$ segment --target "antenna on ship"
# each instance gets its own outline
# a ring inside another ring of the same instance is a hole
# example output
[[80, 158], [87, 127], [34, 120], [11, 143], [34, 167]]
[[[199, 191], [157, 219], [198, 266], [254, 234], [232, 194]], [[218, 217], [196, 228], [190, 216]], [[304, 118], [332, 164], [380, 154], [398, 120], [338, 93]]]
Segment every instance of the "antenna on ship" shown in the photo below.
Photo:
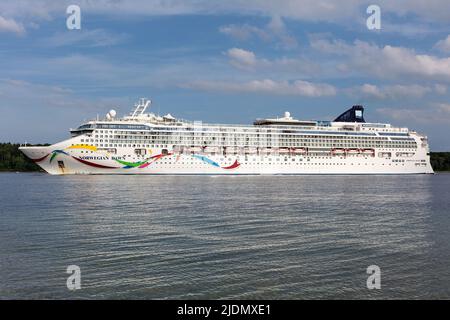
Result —
[[150, 106], [151, 102], [151, 99], [141, 98], [139, 103], [135, 104], [135, 108], [131, 115], [132, 118], [137, 117], [144, 114], [146, 109]]

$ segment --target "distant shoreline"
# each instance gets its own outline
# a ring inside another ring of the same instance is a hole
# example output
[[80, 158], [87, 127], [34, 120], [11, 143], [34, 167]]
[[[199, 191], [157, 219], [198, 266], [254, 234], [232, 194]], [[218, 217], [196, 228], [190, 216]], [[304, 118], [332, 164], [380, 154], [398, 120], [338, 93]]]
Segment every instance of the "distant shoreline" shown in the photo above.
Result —
[[[20, 144], [16, 143], [0, 143], [0, 172], [44, 172], [41, 168], [28, 158], [19, 150]], [[450, 151], [448, 152], [430, 152], [430, 158], [432, 167], [435, 172], [450, 172]], [[37, 144], [34, 146], [46, 146], [50, 144]], [[33, 146], [32, 144], [27, 146]]]

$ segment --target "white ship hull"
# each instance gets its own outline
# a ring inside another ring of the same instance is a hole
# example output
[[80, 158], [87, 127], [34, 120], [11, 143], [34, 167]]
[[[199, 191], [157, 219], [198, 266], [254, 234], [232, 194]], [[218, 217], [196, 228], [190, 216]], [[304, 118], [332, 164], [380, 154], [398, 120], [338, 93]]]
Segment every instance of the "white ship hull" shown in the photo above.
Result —
[[53, 150], [62, 150], [60, 145], [57, 149], [51, 147], [20, 147], [22, 151], [48, 173], [56, 175], [65, 174], [113, 174], [182, 175], [297, 175], [324, 174], [340, 174], [344, 175], [357, 174], [432, 174], [433, 170], [426, 154], [403, 159], [383, 158], [374, 156], [356, 155], [330, 155], [322, 157], [303, 155], [248, 155], [231, 155], [173, 154], [163, 155], [156, 150], [155, 157], [132, 159], [129, 163], [137, 166], [126, 165], [113, 160], [114, 156], [102, 152], [91, 153], [87, 156], [81, 153], [79, 149], [63, 151], [55, 154]]
[[201, 174], [216, 175], [271, 175], [328, 174], [423, 174], [434, 173], [430, 163], [427, 137], [405, 128], [396, 128], [388, 124], [366, 123], [363, 117], [363, 106], [353, 106], [334, 121], [302, 121], [293, 119], [287, 111], [284, 118], [258, 120], [252, 125], [225, 125], [194, 123], [174, 118], [169, 114], [163, 117], [145, 112], [151, 101], [143, 99], [130, 116], [115, 120], [116, 112], [112, 109], [104, 120], [92, 120], [71, 131], [72, 138], [47, 147], [20, 147], [22, 152], [50, 174], [140, 174], [197, 175]]

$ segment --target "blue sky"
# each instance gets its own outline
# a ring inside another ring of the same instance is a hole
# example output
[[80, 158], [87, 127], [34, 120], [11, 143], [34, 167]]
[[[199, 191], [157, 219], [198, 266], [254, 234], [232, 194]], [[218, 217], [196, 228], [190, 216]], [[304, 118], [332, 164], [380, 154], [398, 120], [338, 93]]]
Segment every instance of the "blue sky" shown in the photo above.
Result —
[[[111, 107], [124, 115], [139, 97], [152, 97], [154, 112], [192, 120], [226, 123], [251, 123], [256, 117], [277, 116], [288, 110], [296, 119], [332, 119], [354, 103], [366, 105], [366, 121], [387, 122], [426, 133], [430, 139], [432, 150], [450, 150], [450, 4], [443, 0], [418, 1], [286, 0], [273, 1], [239, 0], [217, 1], [198, 0], [194, 1], [143, 1], [48, 1], [33, 1], [0, 1], [0, 141], [25, 142], [56, 142], [67, 137], [69, 128], [78, 126], [83, 120], [105, 114]], [[81, 30], [67, 30], [66, 25], [66, 8], [71, 3], [81, 7]], [[381, 7], [381, 30], [368, 30], [366, 9], [372, 3]]]

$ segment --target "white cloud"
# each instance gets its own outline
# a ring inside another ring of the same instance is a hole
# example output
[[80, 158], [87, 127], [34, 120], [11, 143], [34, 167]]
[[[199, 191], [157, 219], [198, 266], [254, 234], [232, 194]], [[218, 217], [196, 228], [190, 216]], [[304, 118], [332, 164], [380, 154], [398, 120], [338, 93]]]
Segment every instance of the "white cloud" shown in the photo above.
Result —
[[[32, 143], [55, 142], [67, 138], [67, 128], [77, 125], [82, 121], [91, 118], [97, 113], [104, 114], [113, 107], [121, 112], [128, 112], [128, 106], [133, 103], [126, 98], [110, 96], [106, 98], [86, 95], [79, 96], [76, 91], [63, 87], [15, 79], [0, 79], [0, 109], [2, 113], [0, 120], [0, 141], [27, 141]], [[127, 107], [125, 109], [117, 108], [117, 106]]]
[[321, 70], [320, 65], [313, 61], [311, 61], [302, 57], [290, 58], [283, 57], [276, 59], [270, 60], [263, 58], [258, 58], [254, 52], [238, 48], [231, 48], [226, 53], [227, 56], [231, 65], [241, 70], [258, 72], [263, 73], [280, 73], [285, 76], [292, 73], [297, 78], [301, 75], [315, 75], [319, 74]]
[[[0, 109], [4, 110], [11, 109], [20, 109], [26, 112], [47, 112], [51, 109], [53, 111], [61, 111], [73, 113], [82, 112], [90, 112], [108, 110], [112, 107], [121, 105], [126, 107], [130, 104], [127, 98], [105, 97], [90, 97], [84, 94], [81, 98], [77, 91], [64, 87], [39, 83], [18, 79], [0, 79]], [[16, 121], [12, 118], [9, 118], [10, 121]], [[121, 110], [125, 112], [129, 110]], [[21, 119], [17, 118], [18, 122]]]
[[415, 84], [413, 85], [399, 85], [385, 86], [381, 88], [385, 96], [391, 98], [396, 98], [407, 97], [418, 98], [422, 97], [427, 94], [433, 92], [432, 88], [425, 86]]
[[219, 31], [236, 39], [241, 41], [248, 40], [255, 36], [256, 37], [264, 41], [276, 41], [277, 45], [285, 49], [291, 49], [297, 47], [298, 43], [296, 39], [289, 34], [281, 17], [279, 16], [273, 16], [268, 24], [263, 28], [261, 28], [247, 24], [239, 25], [233, 25], [235, 24], [220, 27]]
[[388, 21], [387, 22], [385, 18], [382, 22], [382, 33], [389, 33], [394, 35], [398, 35], [417, 39], [418, 37], [422, 38], [426, 36], [442, 33], [447, 31], [448, 27], [444, 26], [440, 26], [412, 19], [408, 22], [403, 21], [399, 22], [395, 21]]
[[376, 110], [376, 112], [389, 119], [397, 121], [400, 123], [408, 123], [413, 124], [420, 123], [425, 124], [430, 122], [434, 122], [437, 120], [433, 117], [431, 119], [429, 113], [420, 109], [402, 108], [397, 108], [394, 107], [390, 108], [380, 108]]
[[44, 84], [33, 83], [31, 82], [19, 79], [0, 79], [0, 87], [3, 93], [0, 105], [3, 108], [9, 108], [11, 105], [15, 107], [22, 106], [25, 110], [38, 108], [49, 107], [59, 108], [64, 107], [72, 108], [76, 109], [80, 108], [95, 109], [95, 105], [84, 100], [76, 98], [74, 95], [74, 91], [63, 87]]
[[426, 1], [420, 0], [396, 1], [388, 0], [379, 0], [378, 3], [382, 9], [383, 12], [394, 14], [400, 17], [413, 16], [417, 16], [421, 21], [434, 22], [441, 22], [448, 23], [450, 16], [449, 4], [448, 0], [430, 0]]
[[330, 34], [311, 34], [310, 37], [310, 46], [314, 49], [321, 52], [329, 54], [344, 55], [349, 55], [353, 53], [356, 49], [355, 48], [363, 45], [369, 45], [368, 43], [363, 41], [357, 40], [352, 44], [350, 44], [340, 39], [329, 39]]
[[450, 115], [450, 103], [439, 103], [437, 105], [436, 103], [436, 107], [442, 112], [447, 113]]
[[394, 120], [400, 123], [428, 125], [446, 124], [450, 124], [450, 104], [443, 104], [435, 103], [430, 105], [427, 107], [418, 108], [410, 107], [406, 107], [398, 108], [394, 107], [386, 108], [380, 108], [376, 110], [376, 112], [387, 118]]
[[23, 35], [25, 33], [25, 29], [23, 25], [22, 24], [17, 22], [13, 19], [8, 19], [1, 16], [0, 17], [0, 32], [10, 32], [15, 33], [19, 35]]
[[265, 41], [270, 41], [271, 37], [267, 32], [261, 28], [247, 24], [239, 25], [232, 24], [230, 25], [219, 27], [219, 31], [224, 34], [228, 35], [235, 39], [242, 41], [247, 40], [255, 36]]
[[115, 88], [139, 90], [146, 90], [143, 92], [151, 92], [152, 88], [173, 88], [192, 79], [194, 74], [196, 79], [208, 79], [212, 76], [215, 80], [236, 77], [236, 71], [223, 61], [215, 59], [195, 58], [166, 54], [163, 49], [158, 55], [166, 57], [161, 61], [152, 61], [152, 59], [123, 59], [102, 54], [77, 54], [59, 55], [55, 57], [44, 57], [40, 55], [32, 55], [27, 58], [26, 68], [23, 68], [23, 57], [12, 56], [8, 59], [0, 59], [1, 77], [6, 78], [19, 78], [39, 82], [43, 79], [48, 82], [61, 84], [77, 90], [81, 90], [86, 93], [105, 91]]
[[381, 98], [381, 99], [385, 97], [385, 94], [375, 85], [367, 84], [365, 84], [358, 88], [360, 92], [364, 95], [372, 96], [377, 98]]
[[[343, 21], [351, 15], [358, 13], [361, 5], [360, 0], [344, 0], [337, 3], [332, 0], [305, 0], [301, 1], [291, 0], [268, 1], [252, 0], [232, 0], [224, 1], [196, 0], [192, 1], [184, 0], [135, 0], [123, 1], [99, 0], [95, 1], [87, 0], [81, 0], [77, 3], [86, 13], [111, 14], [120, 15], [124, 14], [143, 15], [152, 15], [209, 14], [240, 14], [270, 16], [282, 16], [300, 19], [332, 21], [338, 20]], [[69, 0], [56, 1], [48, 0], [22, 0], [0, 3], [0, 11], [5, 12], [10, 16], [37, 16], [46, 18], [63, 11], [73, 1]]]
[[387, 45], [382, 47], [362, 41], [356, 40], [352, 45], [340, 40], [333, 40], [312, 38], [310, 41], [312, 48], [326, 54], [331, 54], [347, 58], [341, 64], [342, 70], [349, 70], [356, 73], [367, 74], [381, 78], [400, 78], [406, 76], [420, 78], [428, 78], [434, 80], [441, 80], [450, 81], [450, 58], [440, 58], [435, 56], [423, 54], [418, 54], [412, 49]]
[[282, 20], [281, 16], [277, 15], [276, 15], [274, 16], [273, 16], [270, 22], [267, 27], [272, 33], [279, 41], [283, 47], [288, 49], [291, 48], [297, 47], [298, 44], [296, 39], [288, 33], [283, 20]]
[[415, 84], [409, 85], [399, 85], [401, 84], [379, 86], [367, 83], [362, 85], [351, 88], [345, 91], [351, 96], [355, 96], [361, 98], [371, 98], [383, 100], [384, 99], [413, 99], [420, 98], [430, 93], [445, 94], [447, 87], [443, 85], [437, 84], [433, 86], [427, 86]]
[[140, 87], [149, 85], [154, 74], [147, 65], [133, 61], [123, 61], [107, 59], [104, 56], [75, 54], [52, 57], [45, 57], [38, 55], [28, 56], [25, 69], [22, 66], [24, 58], [12, 56], [9, 60], [0, 60], [0, 66], [3, 78], [13, 78], [28, 79], [32, 82], [39, 82], [43, 79], [48, 82], [62, 84], [69, 87], [84, 90], [101, 90], [105, 88], [118, 87]]
[[447, 86], [440, 84], [435, 84], [434, 87], [435, 92], [441, 95], [443, 95], [447, 93]]
[[449, 34], [446, 38], [437, 42], [434, 47], [439, 50], [445, 53], [450, 53], [450, 36]]
[[227, 56], [231, 59], [230, 63], [238, 68], [242, 68], [245, 69], [253, 67], [257, 64], [257, 60], [255, 55], [252, 51], [248, 51], [243, 49], [237, 48], [232, 48], [227, 51]]
[[276, 81], [269, 79], [262, 80], [255, 80], [241, 83], [233, 82], [205, 81], [201, 81], [191, 82], [182, 86], [186, 88], [203, 90], [208, 91], [254, 93], [260, 93], [280, 95], [294, 95], [311, 97], [332, 96], [336, 94], [336, 88], [328, 84], [322, 83], [312, 83], [307, 81], [299, 80], [290, 82], [286, 81]]
[[[374, 2], [370, 0], [342, 0], [338, 1], [332, 0], [280, 0], [276, 1], [242, 0], [213, 1], [209, 0], [135, 0], [123, 1], [99, 0], [95, 1], [87, 0], [77, 0], [84, 13], [95, 14], [121, 15], [130, 17], [134, 15], [143, 16], [202, 14], [227, 14], [256, 15], [268, 17], [276, 16], [303, 21], [323, 21], [348, 25], [353, 24], [365, 25], [365, 8]], [[448, 10], [448, 0], [416, 0], [402, 1], [380, 0], [376, 3], [382, 8], [383, 16], [396, 16], [403, 17], [408, 16], [420, 22], [442, 23], [446, 24], [450, 19], [450, 10]], [[19, 0], [15, 1], [0, 1], [0, 10], [4, 17], [13, 18], [20, 22], [30, 21], [48, 20], [61, 16], [67, 6], [73, 2], [72, 0], [53, 1], [49, 0]]]

